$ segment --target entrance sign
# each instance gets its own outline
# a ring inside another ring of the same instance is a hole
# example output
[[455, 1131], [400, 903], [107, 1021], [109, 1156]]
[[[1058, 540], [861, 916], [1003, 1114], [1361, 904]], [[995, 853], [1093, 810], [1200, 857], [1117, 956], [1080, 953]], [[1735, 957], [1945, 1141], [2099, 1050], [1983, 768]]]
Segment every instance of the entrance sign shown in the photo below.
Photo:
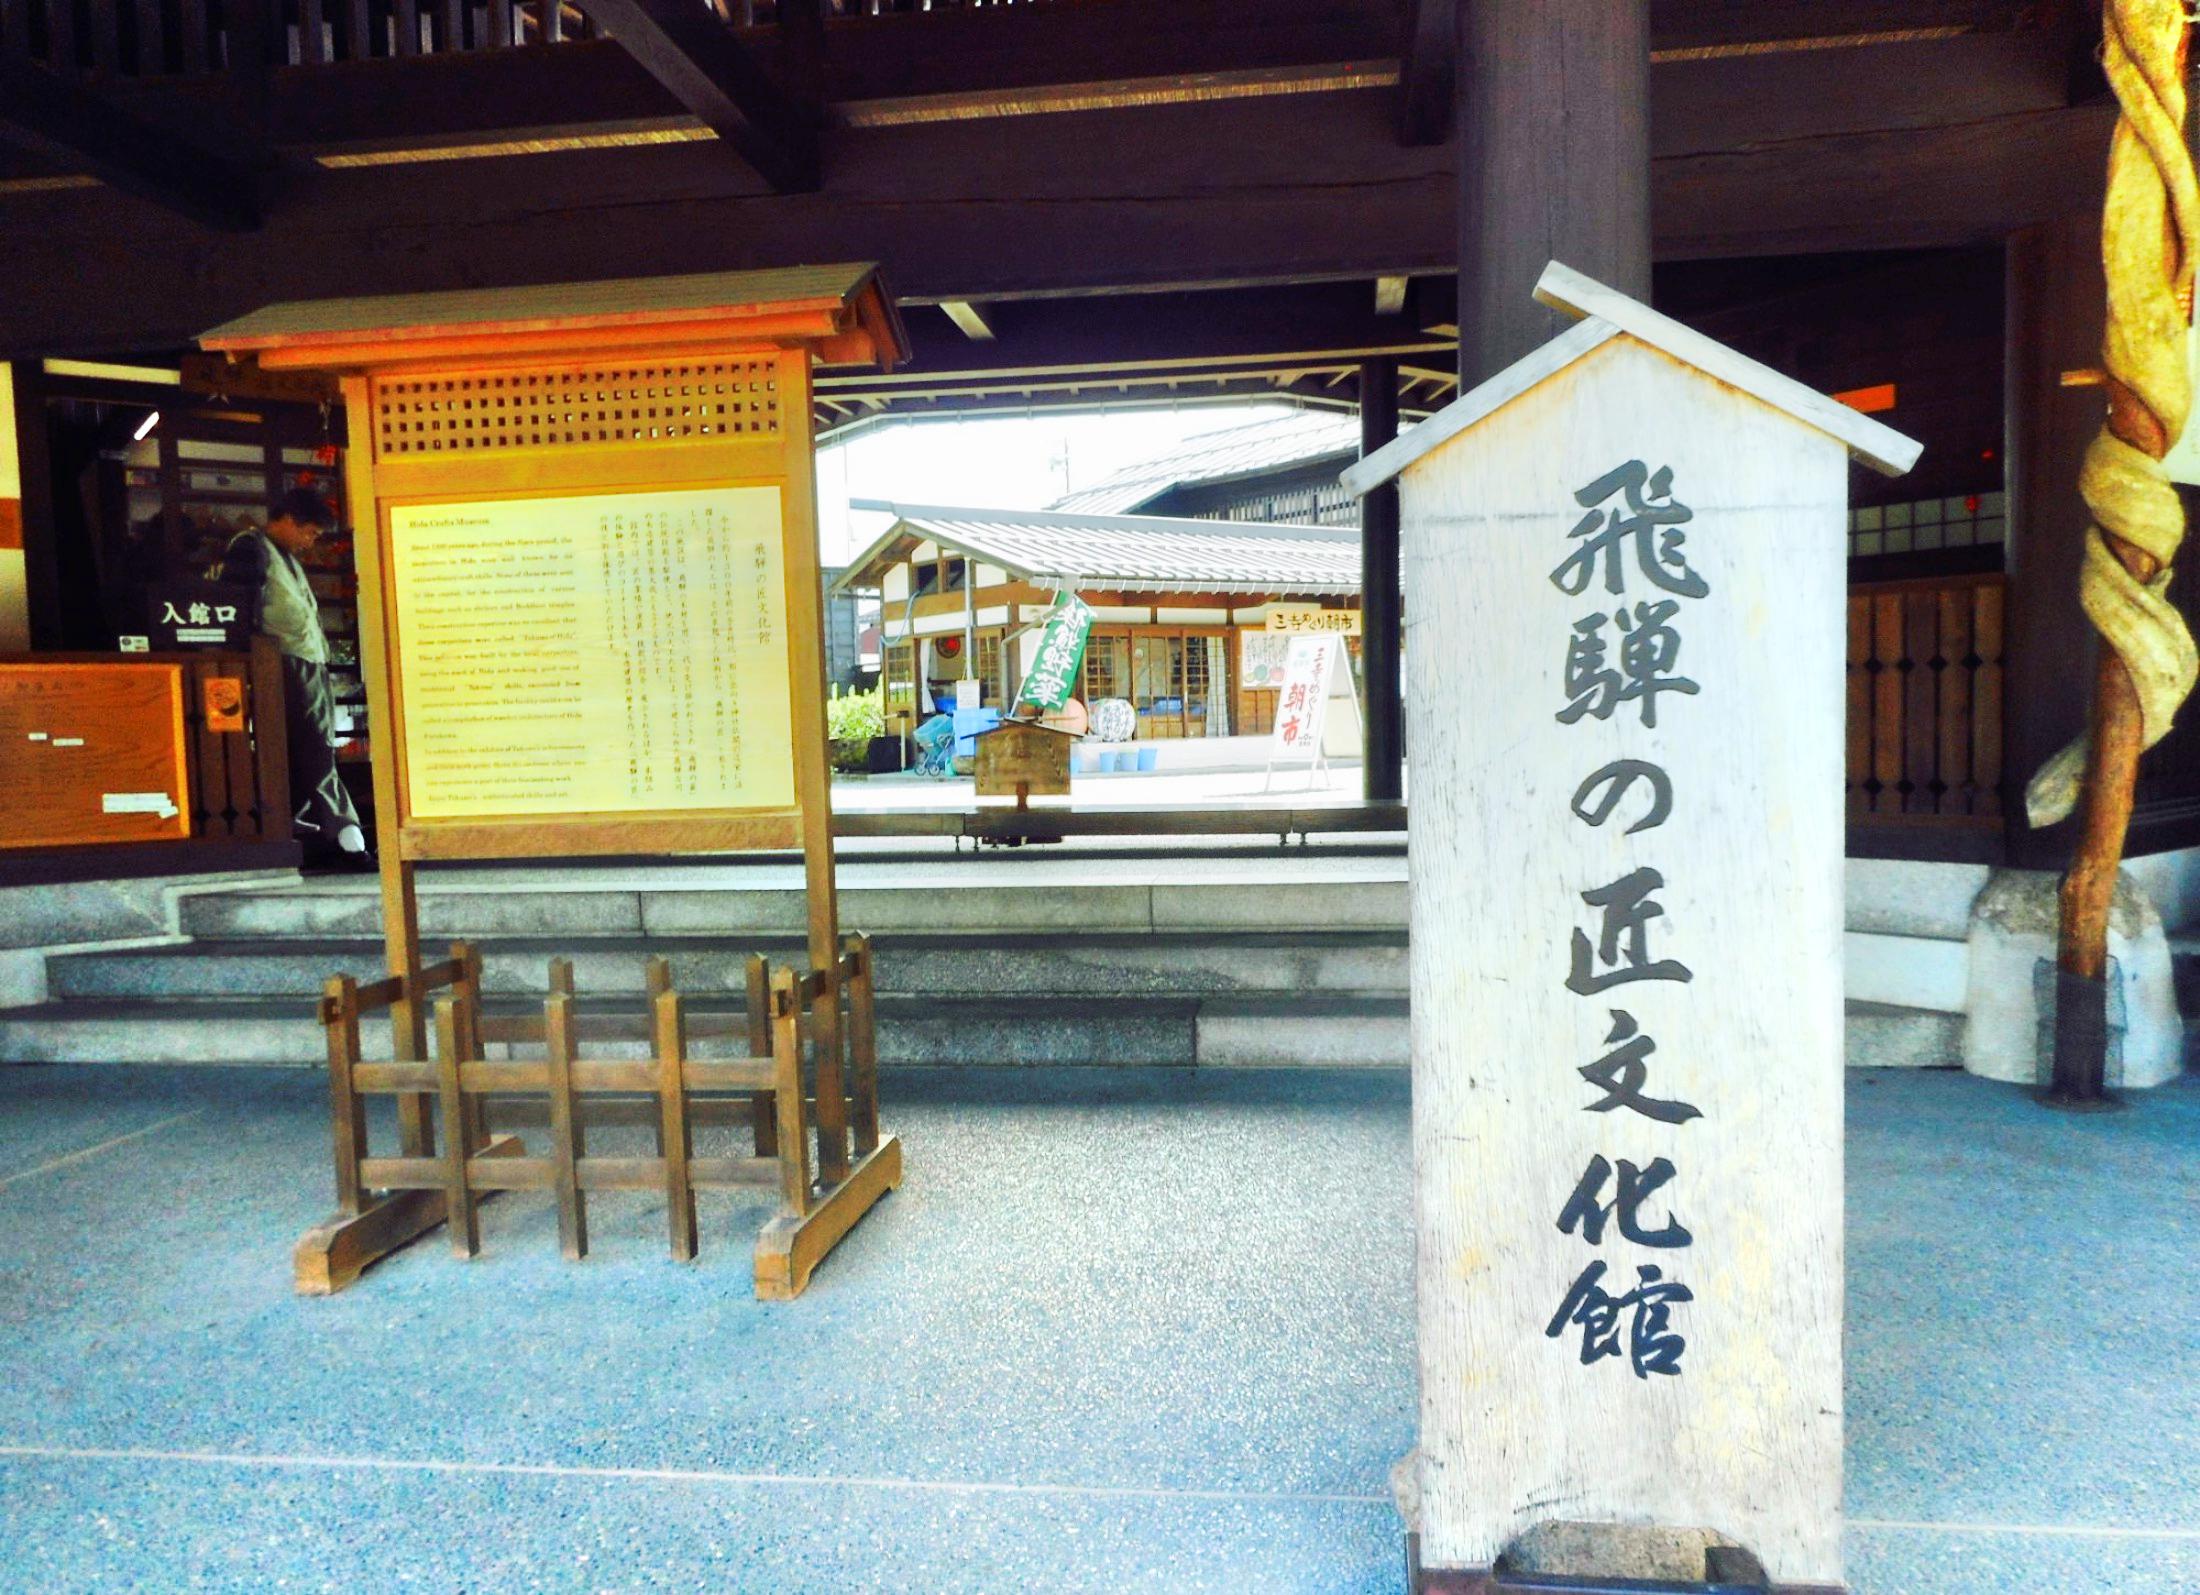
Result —
[[[459, 961], [422, 969], [415, 884], [420, 861], [800, 847], [805, 858], [809, 972], [795, 983], [806, 1015], [816, 1156], [780, 1145], [752, 1102], [758, 1156], [793, 1172], [754, 1255], [759, 1296], [793, 1296], [822, 1255], [902, 1173], [898, 1141], [879, 1135], [867, 1011], [849, 1005], [833, 860], [812, 434], [812, 364], [896, 364], [907, 341], [874, 268], [861, 263], [275, 305], [205, 334], [201, 342], [250, 373], [320, 372], [340, 379], [349, 428], [349, 521], [357, 536], [360, 614], [390, 980], [361, 991], [389, 1004], [395, 1062], [426, 1061], [425, 1003], [454, 980]], [[470, 1080], [478, 1069], [396, 1087], [405, 1174], [438, 1157], [445, 1188], [362, 1189], [380, 1160], [338, 1158], [339, 1215], [300, 1242], [300, 1288], [349, 1276], [450, 1214], [463, 1219], [480, 1189], [506, 1189]], [[662, 1158], [643, 1177], [686, 1189], [688, 1152], [670, 1124], [681, 1093], [667, 1084]], [[586, 1159], [577, 1134], [566, 1138], [566, 1196]], [[337, 1107], [338, 1136], [364, 1136], [363, 1121]], [[735, 1074], [761, 1080], [755, 1039]], [[685, 1070], [676, 1036], [658, 1053]]]
[[703, 809], [791, 809], [795, 799], [786, 649], [786, 611], [778, 492], [755, 487], [399, 506], [391, 510], [391, 557], [405, 744], [401, 776], [414, 818]]
[[1398, 478], [1413, 626], [1408, 718], [1419, 812], [1409, 840], [1420, 1376], [1420, 1553], [1429, 1589], [1480, 1589], [1506, 1548], [1553, 1524], [1589, 1525], [1605, 1559], [1543, 1572], [1702, 1578], [1706, 1543], [1754, 1552], [1777, 1588], [1836, 1588], [1841, 1581], [1843, 627], [1847, 456], [1899, 475], [1919, 452], [1910, 441], [1554, 263], [1537, 296], [1587, 319], [1345, 473], [1355, 492]]

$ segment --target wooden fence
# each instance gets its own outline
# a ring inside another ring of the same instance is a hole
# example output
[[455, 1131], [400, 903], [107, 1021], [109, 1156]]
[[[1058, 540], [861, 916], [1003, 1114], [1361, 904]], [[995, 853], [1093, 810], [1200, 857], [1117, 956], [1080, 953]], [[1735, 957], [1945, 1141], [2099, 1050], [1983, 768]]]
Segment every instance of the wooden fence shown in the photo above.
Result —
[[[562, 1253], [576, 1262], [588, 1253], [587, 1193], [610, 1190], [663, 1193], [674, 1260], [697, 1255], [696, 1190], [755, 1184], [776, 1190], [778, 1211], [756, 1242], [753, 1282], [761, 1299], [797, 1296], [822, 1258], [901, 1172], [899, 1142], [879, 1129], [873, 956], [867, 937], [849, 936], [833, 968], [801, 974], [748, 959], [746, 1005], [739, 1012], [697, 1012], [675, 988], [665, 960], [649, 959], [645, 1014], [580, 1014], [569, 960], [551, 961], [548, 995], [538, 1015], [487, 1015], [478, 953], [464, 942], [409, 983], [398, 976], [364, 985], [347, 976], [327, 981], [319, 1010], [327, 1032], [338, 1214], [300, 1239], [293, 1258], [298, 1291], [321, 1296], [343, 1288], [375, 1259], [445, 1221], [458, 1256], [479, 1252], [479, 1202], [498, 1191], [543, 1190], [555, 1197]], [[434, 1002], [433, 1061], [361, 1059], [361, 1016], [390, 1009], [394, 1028], [409, 1024], [407, 1009]], [[637, 1108], [654, 1135], [654, 1156], [605, 1156], [588, 1148], [590, 1126], [634, 1121]], [[398, 1098], [399, 1155], [369, 1155], [366, 1097]], [[745, 1130], [754, 1155], [696, 1155], [695, 1130], [713, 1125]], [[548, 1121], [548, 1155], [528, 1155], [517, 1136], [495, 1133], [492, 1122]], [[583, 1042], [644, 1042], [648, 1057], [584, 1056]], [[746, 1043], [733, 1058], [698, 1057], [690, 1044], [714, 1036]], [[851, 1070], [819, 1068], [820, 1037], [846, 1049]], [[488, 1059], [491, 1045], [513, 1056]]]
[[1994, 574], [1852, 586], [1848, 602], [1846, 797], [1851, 822], [1933, 818], [1997, 821], [2002, 813], [2003, 649], [2004, 577]]

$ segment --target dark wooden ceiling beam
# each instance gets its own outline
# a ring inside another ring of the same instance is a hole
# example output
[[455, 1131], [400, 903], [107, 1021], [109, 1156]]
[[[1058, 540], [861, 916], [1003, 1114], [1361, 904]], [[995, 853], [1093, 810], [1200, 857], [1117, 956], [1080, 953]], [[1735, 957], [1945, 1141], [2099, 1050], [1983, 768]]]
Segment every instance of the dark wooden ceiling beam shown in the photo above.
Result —
[[[0, 259], [0, 353], [80, 353], [178, 344], [217, 322], [280, 299], [674, 272], [838, 258], [879, 259], [905, 299], [987, 301], [999, 344], [962, 346], [986, 354], [1015, 341], [1019, 300], [1111, 290], [1349, 280], [1354, 305], [1368, 315], [1370, 278], [1451, 270], [1455, 184], [1449, 150], [1400, 147], [1391, 93], [1375, 90], [1028, 117], [1006, 138], [998, 123], [951, 123], [827, 134], [833, 185], [822, 195], [770, 196], [705, 143], [294, 174], [262, 240], [222, 243], [104, 189], [0, 196], [11, 248]], [[2011, 230], [2097, 203], [2112, 105], [1981, 115], [1943, 126], [1810, 135], [1806, 106], [1792, 115], [1798, 136], [1653, 161], [1653, 222], [1661, 259], [1995, 243]]]
[[[913, 314], [906, 318], [913, 351], [908, 367], [916, 383], [1012, 381], [1030, 375], [1083, 375], [1099, 381], [1116, 372], [1159, 373], [1188, 369], [1241, 370], [1326, 361], [1351, 364], [1370, 354], [1387, 353], [1429, 360], [1448, 347], [1402, 319], [1376, 313], [1364, 279], [1219, 291], [1018, 299], [984, 306], [993, 339], [973, 343], [944, 318]], [[819, 373], [820, 389], [848, 393], [882, 391], [897, 385], [897, 378], [868, 371], [826, 372]]]
[[[1274, 88], [1297, 70], [1313, 74], [1370, 62], [1397, 62], [1399, 108], [1415, 120], [1407, 141], [1442, 143], [1449, 137], [1449, 96], [1440, 94], [1453, 0], [1414, 0], [1414, 11], [1335, 0], [1285, 0], [1248, 9], [1246, 0], [1172, 0], [1150, 28], [1110, 24], [1119, 11], [1146, 14], [1145, 0], [1110, 0], [1106, 6], [1011, 7], [839, 20], [827, 26], [820, 94], [842, 114], [898, 115], [915, 100], [961, 97], [954, 114], [1017, 114], [1059, 103], [1050, 90], [1128, 86], [1150, 95], [1163, 80], [1182, 80], [1193, 95], [1225, 76]], [[2041, 93], [2065, 94], [2067, 41], [2044, 28], [1659, 63], [1653, 70], [1653, 136], [1665, 154], [1848, 129], [1932, 122], [2039, 107]], [[278, 142], [300, 149], [396, 148], [658, 128], [694, 121], [693, 113], [614, 41], [288, 68], [273, 74], [271, 123]], [[152, 115], [188, 117], [222, 102], [219, 80], [115, 84], [115, 97]], [[814, 68], [770, 29], [730, 34], [768, 80]], [[954, 38], [993, 39], [991, 48], [956, 52], [944, 46]], [[1044, 31], [1026, 49], [1007, 47], [1028, 28]], [[1847, 0], [1818, 0], [1859, 20]], [[1901, 9], [1873, 5], [1882, 22]]]
[[691, 0], [576, 0], [583, 10], [688, 111], [709, 128], [780, 193], [813, 192], [819, 184], [816, 108], [793, 101], [716, 14]]
[[203, 148], [116, 105], [22, 57], [0, 51], [0, 137], [70, 170], [89, 172], [121, 191], [150, 201], [202, 225], [229, 231], [247, 231], [260, 225], [256, 176], [248, 166]]
[[1445, 143], [1453, 134], [1453, 103], [1456, 81], [1456, 30], [1457, 0], [1407, 0], [1400, 57], [1399, 108], [1401, 142], [1410, 146]]
[[1104, 3], [967, 7], [833, 20], [827, 27], [825, 93], [836, 104], [947, 95], [1002, 95], [1059, 86], [1278, 72], [1355, 62], [1397, 59], [1399, 0], [1108, 0]]

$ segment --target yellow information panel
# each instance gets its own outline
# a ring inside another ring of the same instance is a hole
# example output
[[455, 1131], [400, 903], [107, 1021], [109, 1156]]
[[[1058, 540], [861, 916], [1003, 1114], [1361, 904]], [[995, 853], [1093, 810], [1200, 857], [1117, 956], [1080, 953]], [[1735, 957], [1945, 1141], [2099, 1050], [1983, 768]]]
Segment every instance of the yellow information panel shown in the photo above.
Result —
[[790, 809], [795, 805], [780, 497], [777, 487], [739, 487], [390, 507], [390, 552], [410, 815], [423, 819], [681, 810]]

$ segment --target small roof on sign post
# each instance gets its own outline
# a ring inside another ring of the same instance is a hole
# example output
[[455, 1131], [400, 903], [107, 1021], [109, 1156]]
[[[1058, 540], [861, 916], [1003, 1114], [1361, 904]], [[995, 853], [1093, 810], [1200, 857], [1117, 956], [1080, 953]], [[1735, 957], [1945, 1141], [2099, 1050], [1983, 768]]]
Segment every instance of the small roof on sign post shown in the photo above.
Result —
[[498, 355], [583, 354], [594, 348], [616, 348], [621, 358], [743, 338], [811, 346], [821, 363], [895, 365], [909, 358], [905, 330], [873, 264], [857, 262], [773, 269], [290, 302], [268, 306], [200, 335], [202, 348], [254, 360], [261, 368], [381, 369], [490, 352]]
[[1341, 483], [1355, 494], [1365, 494], [1615, 336], [1629, 336], [1828, 435], [1866, 465], [1890, 477], [1907, 473], [1922, 451], [1920, 443], [1554, 260], [1545, 269], [1534, 292], [1537, 301], [1581, 318], [1579, 323], [1471, 390], [1340, 474]]

